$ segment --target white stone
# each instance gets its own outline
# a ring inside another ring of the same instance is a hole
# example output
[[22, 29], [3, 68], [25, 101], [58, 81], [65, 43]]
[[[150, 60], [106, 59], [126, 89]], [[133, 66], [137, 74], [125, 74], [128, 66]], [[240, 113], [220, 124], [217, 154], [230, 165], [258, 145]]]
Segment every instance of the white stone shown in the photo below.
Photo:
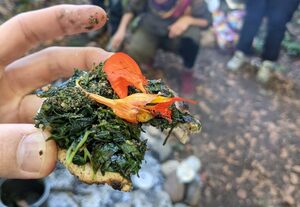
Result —
[[141, 191], [136, 191], [134, 192], [133, 193], [133, 197], [132, 202], [133, 206], [138, 207], [153, 207], [152, 203], [149, 200], [145, 194]]
[[162, 132], [162, 131], [155, 127], [151, 126], [149, 126], [145, 127], [145, 129], [146, 133], [150, 135], [152, 137], [158, 138], [162, 138], [163, 133]]
[[161, 165], [161, 170], [164, 175], [165, 176], [166, 176], [175, 171], [179, 165], [180, 164], [179, 161], [175, 160], [169, 160], [167, 161]]
[[187, 207], [189, 206], [184, 203], [177, 203], [173, 205], [175, 206], [173, 207]]
[[132, 177], [132, 181], [134, 185], [135, 186], [143, 190], [148, 190], [152, 188], [154, 184], [154, 180], [153, 175], [150, 174], [152, 173], [145, 171], [140, 171], [139, 174], [139, 178], [137, 175], [133, 176]]
[[170, 196], [167, 192], [163, 191], [159, 192], [156, 193], [157, 197], [156, 202], [154, 206], [157, 207], [171, 207], [173, 206], [172, 203]]
[[151, 154], [147, 152], [145, 155], [144, 160], [141, 166], [141, 168], [139, 172], [140, 178], [136, 175], [132, 176], [133, 184], [137, 187], [144, 190], [147, 190], [153, 187], [161, 185], [163, 178], [161, 171], [160, 165], [158, 160], [154, 158]]
[[80, 202], [81, 205], [79, 206], [86, 207], [93, 207], [100, 206], [101, 202], [101, 194], [97, 193], [93, 193], [91, 194], [85, 195], [81, 197]]
[[194, 155], [189, 156], [187, 159], [186, 159], [182, 161], [191, 167], [196, 171], [194, 172], [198, 172], [201, 168], [201, 162], [199, 158]]
[[196, 172], [193, 168], [193, 167], [188, 164], [184, 162], [181, 162], [179, 166], [177, 167], [176, 172], [177, 178], [178, 178], [180, 182], [185, 183], [189, 183], [194, 180], [196, 176]]
[[64, 168], [60, 168], [62, 169], [57, 169], [47, 177], [46, 181], [50, 186], [51, 189], [61, 189], [68, 190], [73, 188], [73, 183], [74, 185], [75, 180], [74, 176], [66, 169]]
[[162, 162], [169, 158], [172, 152], [172, 148], [170, 144], [163, 145], [163, 141], [165, 141], [161, 139], [157, 139], [151, 138], [153, 139], [148, 139], [147, 145], [150, 147], [148, 148], [158, 154], [159, 158], [160, 161]]
[[116, 207], [131, 207], [131, 204], [129, 203], [117, 203], [113, 206]]
[[74, 207], [78, 206], [78, 205], [71, 196], [67, 193], [51, 193], [49, 197], [47, 202], [48, 206], [49, 207], [69, 207], [74, 206]]

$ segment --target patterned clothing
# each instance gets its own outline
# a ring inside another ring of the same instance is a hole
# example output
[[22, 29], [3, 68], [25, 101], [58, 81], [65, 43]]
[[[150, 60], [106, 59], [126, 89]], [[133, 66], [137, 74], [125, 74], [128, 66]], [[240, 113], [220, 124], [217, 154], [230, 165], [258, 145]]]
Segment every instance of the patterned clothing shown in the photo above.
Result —
[[175, 19], [183, 15], [188, 8], [190, 8], [191, 4], [191, 0], [177, 0], [179, 1], [173, 0], [169, 0], [162, 4], [158, 4], [155, 0], [149, 0], [148, 2], [148, 6], [151, 10], [154, 14], [155, 13], [164, 19], [169, 18], [173, 18]]
[[[136, 15], [138, 15], [146, 13], [150, 13], [154, 15], [163, 19], [171, 19], [175, 20], [179, 17], [185, 13], [189, 14], [194, 17], [199, 18], [203, 18], [208, 20], [210, 25], [212, 18], [211, 20], [211, 15], [207, 8], [207, 6], [204, 0], [168, 0], [164, 3], [163, 4], [159, 4], [154, 0], [130, 0], [128, 7], [126, 8], [126, 12], [131, 12], [135, 14]], [[171, 15], [164, 15], [167, 13], [171, 13]]]

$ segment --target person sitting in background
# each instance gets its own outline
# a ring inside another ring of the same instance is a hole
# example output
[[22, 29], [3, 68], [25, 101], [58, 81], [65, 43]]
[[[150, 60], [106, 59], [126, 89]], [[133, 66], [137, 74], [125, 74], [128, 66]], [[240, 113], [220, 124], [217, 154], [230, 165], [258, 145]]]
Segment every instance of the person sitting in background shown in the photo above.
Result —
[[264, 83], [268, 82], [271, 72], [274, 68], [275, 63], [278, 59], [282, 40], [283, 40], [286, 29], [286, 25], [291, 19], [295, 11], [298, 7], [300, 0], [288, 0], [284, 1], [280, 0], [247, 0], [246, 5], [246, 14], [241, 32], [239, 41], [237, 45], [237, 49], [230, 61], [227, 64], [227, 68], [232, 71], [237, 71], [246, 61], [246, 56], [252, 54], [252, 44], [253, 40], [257, 33], [264, 17], [267, 17], [267, 33], [261, 58], [263, 62], [260, 67], [257, 76], [258, 80]]
[[156, 52], [158, 48], [169, 49], [179, 54], [183, 59], [185, 68], [182, 73], [181, 78], [181, 88], [183, 93], [188, 93], [192, 92], [194, 88], [193, 81], [193, 68], [199, 49], [201, 29], [204, 29], [209, 27], [211, 23], [211, 15], [208, 10], [205, 2], [201, 0], [133, 0], [129, 2], [118, 29], [111, 41], [111, 45], [113, 48], [117, 48], [123, 43], [128, 25], [135, 16], [139, 17], [140, 21], [137, 27], [134, 31], [128, 46], [126, 50], [134, 59], [141, 63], [151, 65]]

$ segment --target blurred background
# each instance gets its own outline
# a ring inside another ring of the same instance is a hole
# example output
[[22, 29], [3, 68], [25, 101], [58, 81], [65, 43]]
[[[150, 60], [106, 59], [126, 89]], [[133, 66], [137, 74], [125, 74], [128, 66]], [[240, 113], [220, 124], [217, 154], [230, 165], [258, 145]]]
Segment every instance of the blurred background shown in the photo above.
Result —
[[[124, 193], [112, 190], [108, 187], [81, 184], [59, 164], [55, 172], [43, 181], [48, 195], [44, 206], [116, 206], [120, 207], [135, 206], [172, 206], [183, 207], [187, 206], [210, 207], [300, 207], [300, 62], [300, 9], [295, 10], [292, 20], [288, 23], [279, 58], [274, 67], [268, 81], [263, 83], [256, 78], [260, 62], [257, 54], [262, 53], [264, 40], [267, 30], [265, 20], [253, 42], [254, 55], [237, 71], [233, 72], [227, 69], [227, 63], [234, 53], [245, 14], [245, 6], [243, 2], [206, 0], [211, 15], [210, 26], [201, 32], [199, 39], [199, 48], [193, 69], [191, 92], [182, 90], [182, 73], [185, 69], [183, 57], [172, 52], [157, 48], [151, 66], [141, 64], [142, 69], [148, 78], [161, 78], [171, 86], [180, 96], [196, 100], [197, 104], [190, 107], [191, 113], [201, 120], [203, 128], [201, 133], [190, 137], [190, 141], [185, 145], [180, 144], [175, 137], [180, 136], [180, 132], [173, 134], [167, 145], [162, 146], [164, 134], [153, 128], [148, 128], [142, 136], [149, 140], [149, 150], [139, 178], [134, 177], [134, 192]], [[108, 26], [101, 30], [44, 43], [38, 49], [53, 45], [70, 46], [92, 46], [115, 50], [126, 50], [127, 43], [135, 32], [129, 28], [123, 45], [116, 49], [111, 47], [111, 38], [115, 31], [113, 26], [118, 24], [128, 2], [112, 1], [65, 0], [61, 1], [51, 0], [0, 0], [0, 24], [19, 13], [64, 3], [77, 4], [103, 4], [109, 15]], [[27, 206], [21, 202], [18, 206]]]

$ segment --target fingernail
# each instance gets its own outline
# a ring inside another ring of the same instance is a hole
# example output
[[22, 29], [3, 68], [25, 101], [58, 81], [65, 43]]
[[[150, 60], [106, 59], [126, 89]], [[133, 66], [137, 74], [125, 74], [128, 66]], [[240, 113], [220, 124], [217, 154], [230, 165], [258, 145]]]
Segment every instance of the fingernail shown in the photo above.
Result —
[[43, 158], [45, 153], [45, 146], [46, 148], [45, 140], [44, 136], [42, 132], [35, 132], [37, 133], [30, 134], [23, 137], [19, 144], [17, 151], [17, 163], [20, 169], [24, 171], [29, 172], [38, 173], [40, 170], [43, 162]]

